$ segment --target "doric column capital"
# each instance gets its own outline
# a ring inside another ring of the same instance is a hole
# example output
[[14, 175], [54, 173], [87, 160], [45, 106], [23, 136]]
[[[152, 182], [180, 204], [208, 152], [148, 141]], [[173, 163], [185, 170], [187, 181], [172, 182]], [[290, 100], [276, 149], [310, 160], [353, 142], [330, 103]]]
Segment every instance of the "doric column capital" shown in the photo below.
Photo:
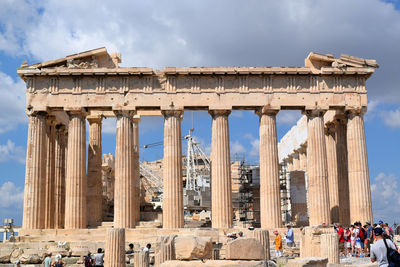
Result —
[[226, 116], [226, 117], [230, 115], [231, 111], [232, 110], [209, 110], [209, 113], [213, 118], [221, 116]]
[[320, 117], [324, 115], [326, 113], [327, 109], [316, 108], [314, 109], [307, 109], [302, 112], [305, 115], [309, 118]]
[[72, 107], [74, 108], [66, 107], [68, 108], [64, 108], [64, 109], [70, 118], [73, 117], [85, 117], [87, 114], [87, 110], [84, 108], [78, 108]]
[[85, 118], [88, 120], [89, 124], [96, 123], [101, 124], [102, 122], [103, 116], [101, 115], [89, 115]]
[[167, 118], [168, 117], [177, 117], [181, 119], [183, 118], [183, 115], [184, 111], [180, 109], [165, 109], [161, 111], [162, 115]]
[[346, 114], [348, 118], [350, 118], [356, 116], [362, 116], [367, 112], [367, 108], [365, 107], [353, 107], [355, 108], [350, 108], [346, 109]]
[[132, 110], [116, 109], [114, 110], [113, 111], [117, 118], [118, 117], [127, 117], [132, 118], [135, 114], [136, 112]]
[[277, 115], [280, 110], [280, 108], [278, 107], [273, 107], [269, 105], [265, 105], [267, 106], [260, 107], [255, 109], [255, 114], [259, 115], [257, 116], [268, 115]]

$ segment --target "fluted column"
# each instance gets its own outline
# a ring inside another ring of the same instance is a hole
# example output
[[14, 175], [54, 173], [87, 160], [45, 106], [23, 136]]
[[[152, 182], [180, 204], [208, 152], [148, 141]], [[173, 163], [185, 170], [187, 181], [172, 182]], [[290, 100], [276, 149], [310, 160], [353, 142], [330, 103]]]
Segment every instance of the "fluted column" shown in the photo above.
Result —
[[114, 197], [114, 227], [119, 228], [134, 228], [136, 225], [135, 210], [134, 183], [134, 168], [133, 153], [134, 147], [132, 117], [133, 113], [128, 111], [116, 111], [117, 119], [116, 141], [115, 164], [115, 174]]
[[233, 220], [232, 201], [231, 169], [230, 155], [229, 128], [228, 117], [231, 111], [229, 110], [212, 110], [208, 112], [212, 115], [212, 136], [211, 159], [211, 190], [212, 226], [214, 228], [228, 228], [232, 227]]
[[176, 110], [163, 110], [164, 120], [164, 147], [163, 170], [163, 184], [164, 188], [163, 195], [163, 228], [182, 228], [184, 224], [183, 195], [182, 167], [181, 136], [181, 119], [184, 111]]
[[88, 158], [87, 183], [87, 212], [91, 215], [87, 217], [89, 226], [95, 226], [100, 224], [102, 219], [102, 182], [101, 178], [102, 158], [102, 116], [91, 116], [87, 118], [89, 125], [89, 135]]
[[45, 223], [44, 228], [49, 229], [54, 229], [55, 195], [55, 118], [51, 116], [47, 118], [46, 137], [46, 169], [45, 190], [44, 207], [45, 205], [44, 217]]
[[65, 126], [61, 124], [56, 125], [55, 150], [55, 210], [53, 215], [54, 217], [54, 229], [61, 229], [64, 227], [65, 215], [64, 213], [65, 209], [65, 169], [66, 135]]
[[306, 171], [307, 167], [307, 161], [306, 148], [305, 148], [302, 146], [299, 151], [300, 170], [305, 171]]
[[23, 220], [23, 229], [40, 229], [44, 228], [44, 204], [45, 191], [43, 186], [46, 176], [46, 113], [38, 112], [29, 115], [28, 139], [27, 144], [26, 167], [24, 197]]
[[364, 222], [373, 220], [372, 213], [371, 195], [368, 164], [363, 116], [362, 112], [354, 110], [349, 112], [348, 116], [347, 129], [348, 162], [348, 170], [350, 205], [350, 218], [351, 222], [358, 221]]
[[293, 155], [292, 153], [293, 165], [293, 171], [299, 171], [300, 169], [300, 160], [298, 151], [294, 151]]
[[350, 219], [350, 211], [349, 188], [348, 170], [347, 151], [347, 121], [343, 116], [336, 119], [335, 128], [336, 126], [336, 145], [337, 161], [339, 185], [340, 185], [339, 191], [339, 222], [345, 225], [349, 226], [351, 224]]
[[259, 110], [258, 113], [260, 117], [259, 121], [260, 149], [260, 206], [261, 228], [268, 229], [282, 227], [281, 202], [279, 176], [279, 167], [277, 142], [276, 119], [276, 115], [278, 111], [264, 110]]
[[140, 117], [138, 116], [134, 116], [133, 119], [133, 150], [134, 172], [134, 192], [135, 201], [134, 199], [135, 205], [135, 214], [136, 222], [140, 222], [140, 172], [139, 151], [139, 127]]
[[336, 139], [335, 126], [332, 122], [326, 125], [325, 133], [327, 156], [328, 177], [329, 199], [330, 207], [331, 223], [339, 223], [339, 184], [337, 164], [336, 143]]
[[125, 228], [107, 228], [106, 233], [105, 249], [104, 266], [107, 267], [126, 267], [125, 256]]
[[328, 263], [335, 264], [340, 264], [340, 260], [339, 257], [340, 253], [339, 248], [339, 241], [338, 234], [334, 233], [328, 233], [326, 234], [322, 234], [320, 237], [320, 245], [321, 257], [324, 258], [328, 258]]
[[305, 111], [308, 118], [307, 159], [308, 184], [307, 197], [308, 202], [309, 222], [311, 226], [318, 225], [322, 223], [330, 223], [330, 217], [329, 194], [328, 190], [327, 171], [326, 147], [324, 130], [323, 111], [317, 110]]
[[71, 111], [69, 114], [68, 139], [67, 164], [66, 173], [66, 192], [65, 215], [65, 229], [69, 229], [86, 228], [87, 224], [86, 215], [86, 194], [87, 190], [86, 167], [86, 129], [85, 116], [82, 112], [76, 111]]

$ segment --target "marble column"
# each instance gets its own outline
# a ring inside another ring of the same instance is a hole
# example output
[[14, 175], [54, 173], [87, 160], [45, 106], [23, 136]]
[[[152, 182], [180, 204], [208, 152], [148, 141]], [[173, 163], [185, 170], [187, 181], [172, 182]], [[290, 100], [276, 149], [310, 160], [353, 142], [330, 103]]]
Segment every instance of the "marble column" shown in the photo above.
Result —
[[163, 170], [163, 228], [184, 228], [183, 194], [182, 165], [181, 130], [181, 122], [183, 111], [179, 110], [163, 110], [164, 120], [164, 147]]
[[99, 116], [88, 116], [87, 119], [89, 123], [89, 135], [88, 158], [87, 183], [87, 213], [91, 215], [87, 217], [89, 226], [96, 226], [101, 224], [102, 218], [102, 177], [101, 173], [102, 165], [102, 118], [99, 114]]
[[104, 266], [107, 267], [126, 267], [125, 256], [125, 228], [108, 228], [106, 231], [105, 249]]
[[306, 171], [307, 167], [307, 161], [306, 148], [305, 148], [302, 146], [299, 151], [300, 168], [300, 170], [305, 171]]
[[55, 123], [56, 125], [55, 118], [51, 116], [47, 118], [46, 137], [46, 171], [45, 188], [45, 192], [44, 207], [45, 205], [44, 217], [45, 223], [44, 228], [49, 229], [54, 229], [55, 195]]
[[273, 111], [259, 111], [258, 113], [260, 117], [259, 121], [260, 125], [259, 127], [260, 143], [260, 206], [261, 228], [266, 229], [278, 228], [282, 227], [281, 204], [280, 186], [279, 177], [279, 170], [276, 123], [276, 115], [278, 111]]
[[86, 203], [87, 182], [86, 175], [86, 126], [85, 115], [80, 111], [70, 111], [69, 114], [68, 139], [67, 164], [66, 173], [66, 191], [65, 214], [65, 229], [87, 228]]
[[324, 130], [324, 123], [323, 116], [324, 112], [320, 110], [313, 110], [311, 111], [305, 111], [308, 118], [307, 157], [308, 188], [307, 193], [309, 220], [310, 226], [314, 226], [323, 223], [330, 223], [330, 213], [327, 170], [326, 146]]
[[65, 209], [65, 159], [66, 153], [65, 155], [66, 149], [66, 133], [65, 126], [61, 124], [56, 125], [55, 150], [55, 200], [54, 223], [54, 229], [60, 229], [64, 228], [65, 214], [64, 215]]
[[134, 228], [136, 225], [135, 211], [134, 180], [134, 170], [133, 151], [134, 147], [132, 117], [133, 113], [129, 111], [116, 111], [117, 119], [116, 141], [115, 164], [115, 174], [114, 197], [114, 228]]
[[336, 139], [335, 126], [332, 122], [326, 125], [325, 134], [326, 145], [327, 155], [328, 179], [329, 197], [330, 211], [331, 219], [331, 223], [339, 223], [339, 185], [337, 160], [336, 145]]
[[349, 192], [350, 200], [350, 221], [352, 222], [359, 221], [363, 223], [367, 221], [373, 222], [372, 212], [371, 195], [369, 175], [368, 162], [364, 127], [363, 114], [361, 111], [353, 110], [348, 113], [347, 131], [348, 165]]
[[322, 258], [328, 258], [328, 263], [338, 265], [340, 265], [340, 257], [339, 259], [340, 254], [339, 245], [339, 241], [338, 234], [334, 233], [330, 233], [326, 234], [322, 234], [320, 237], [320, 249], [321, 253], [320, 253]]
[[210, 110], [209, 112], [212, 117], [212, 136], [211, 159], [211, 206], [212, 228], [231, 228], [233, 223], [232, 195], [231, 172], [230, 150], [229, 135], [229, 128], [228, 117], [231, 111], [229, 110]]
[[140, 222], [140, 171], [139, 150], [139, 127], [140, 117], [138, 116], [134, 116], [133, 119], [133, 150], [134, 172], [134, 184], [135, 210], [135, 214], [136, 222]]
[[293, 171], [293, 159], [290, 155], [286, 160], [287, 170], [289, 172]]
[[336, 147], [337, 161], [339, 185], [340, 185], [339, 192], [339, 222], [345, 225], [350, 225], [350, 212], [349, 187], [348, 172], [347, 149], [347, 121], [344, 116], [342, 116], [336, 119], [335, 127], [336, 135]]
[[45, 196], [44, 183], [46, 176], [46, 117], [46, 113], [42, 112], [38, 112], [29, 115], [28, 138], [27, 144], [26, 167], [25, 182], [24, 197], [23, 220], [22, 229], [40, 229], [44, 228], [44, 212], [45, 208], [43, 204]]
[[293, 155], [292, 153], [293, 163], [293, 171], [299, 171], [300, 169], [300, 160], [298, 151], [294, 151]]

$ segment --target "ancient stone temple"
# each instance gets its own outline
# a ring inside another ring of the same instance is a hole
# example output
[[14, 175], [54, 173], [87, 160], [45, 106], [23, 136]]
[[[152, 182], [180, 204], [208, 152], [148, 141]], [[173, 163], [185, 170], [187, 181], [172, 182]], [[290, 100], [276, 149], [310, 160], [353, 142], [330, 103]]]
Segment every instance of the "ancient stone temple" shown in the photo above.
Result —
[[[231, 228], [233, 223], [229, 139], [229, 116], [232, 110], [253, 110], [259, 118], [260, 148], [260, 209], [261, 227], [265, 229], [282, 227], [280, 194], [278, 144], [276, 129], [276, 116], [280, 110], [301, 110], [306, 117], [307, 132], [306, 145], [298, 149], [291, 159], [296, 170], [307, 170], [307, 202], [309, 225], [317, 225], [347, 218], [364, 222], [372, 219], [371, 200], [363, 118], [367, 105], [366, 81], [378, 66], [375, 61], [343, 55], [339, 58], [313, 53], [306, 58], [304, 67], [214, 67], [188, 68], [170, 67], [163, 70], [154, 70], [150, 68], [120, 67], [121, 54], [108, 54], [104, 47], [58, 59], [30, 65], [24, 63], [17, 72], [27, 85], [27, 113], [29, 120], [22, 236], [38, 229], [69, 229], [95, 228], [102, 223], [102, 119], [109, 117], [117, 117], [115, 158], [114, 205], [114, 227], [132, 229], [137, 225], [140, 218], [139, 201], [139, 142], [140, 118], [144, 116], [164, 116], [163, 215], [163, 228], [170, 229], [182, 228], [184, 224], [182, 177], [181, 119], [185, 110], [208, 110], [212, 123], [211, 182], [212, 228]], [[350, 195], [350, 199], [342, 201], [341, 194]], [[88, 150], [86, 144], [86, 132], [89, 131]], [[337, 183], [348, 184], [339, 190]]]

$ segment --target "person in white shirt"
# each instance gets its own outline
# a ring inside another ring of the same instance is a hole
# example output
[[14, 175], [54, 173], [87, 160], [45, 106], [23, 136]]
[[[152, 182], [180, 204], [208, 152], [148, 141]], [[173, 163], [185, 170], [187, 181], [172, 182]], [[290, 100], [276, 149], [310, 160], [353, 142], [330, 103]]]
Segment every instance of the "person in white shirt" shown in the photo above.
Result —
[[151, 248], [151, 244], [149, 242], [146, 246], [146, 247], [143, 248], [144, 253], [145, 252], [149, 252], [150, 248]]

